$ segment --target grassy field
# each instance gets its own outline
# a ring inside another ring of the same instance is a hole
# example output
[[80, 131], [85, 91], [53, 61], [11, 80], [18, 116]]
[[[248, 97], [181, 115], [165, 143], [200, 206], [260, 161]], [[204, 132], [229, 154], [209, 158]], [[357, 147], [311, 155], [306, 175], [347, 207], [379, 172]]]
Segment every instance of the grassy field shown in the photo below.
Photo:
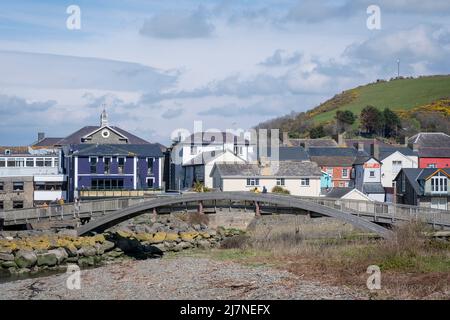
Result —
[[[266, 224], [259, 225], [246, 234], [226, 240], [219, 249], [188, 254], [206, 255], [215, 259], [232, 261], [252, 266], [264, 265], [289, 271], [304, 278], [333, 285], [347, 286], [366, 293], [370, 298], [379, 299], [450, 299], [450, 241], [431, 240], [422, 234], [427, 229], [421, 224], [409, 224], [396, 229], [396, 236], [389, 240], [376, 239], [352, 233], [343, 234], [342, 238], [307, 238], [305, 232], [299, 232], [295, 222], [275, 226]], [[381, 290], [367, 290], [366, 283], [368, 277], [367, 268], [371, 265], [378, 265], [382, 273]]]
[[[336, 110], [350, 110], [358, 115], [363, 108], [368, 105], [372, 105], [381, 109], [388, 107], [394, 110], [409, 110], [432, 102], [441, 98], [450, 97], [450, 76], [432, 76], [413, 79], [408, 79], [396, 80], [371, 84], [359, 87], [346, 91], [346, 94], [351, 93], [353, 99], [344, 99], [341, 105], [336, 109], [316, 114], [312, 117], [315, 123], [320, 123], [332, 120], [335, 115]], [[310, 111], [315, 114], [322, 106], [328, 104], [326, 102], [320, 106]]]

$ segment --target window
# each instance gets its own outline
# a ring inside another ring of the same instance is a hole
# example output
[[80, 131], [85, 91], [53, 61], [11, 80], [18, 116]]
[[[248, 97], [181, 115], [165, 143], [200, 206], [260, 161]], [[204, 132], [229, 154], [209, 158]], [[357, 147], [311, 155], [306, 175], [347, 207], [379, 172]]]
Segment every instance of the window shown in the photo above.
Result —
[[91, 158], [90, 159], [90, 173], [97, 173], [97, 158], [93, 157]]
[[147, 178], [147, 188], [153, 188], [154, 186], [154, 180], [153, 178], [149, 178], [148, 180]]
[[15, 161], [15, 166], [18, 167], [24, 167], [25, 161], [24, 163], [24, 158], [16, 158]]
[[197, 146], [191, 145], [190, 148], [190, 154], [192, 155], [196, 155], [197, 153]]
[[6, 159], [4, 158], [0, 158], [0, 167], [5, 167], [6, 165]]
[[437, 165], [435, 163], [431, 163], [427, 165], [427, 168], [437, 168]]
[[108, 190], [123, 189], [124, 183], [123, 184], [123, 179], [93, 179], [91, 183], [91, 189], [96, 190]]
[[153, 173], [154, 158], [147, 158], [147, 173], [148, 175], [152, 175]]
[[26, 158], [26, 167], [34, 167], [34, 159], [32, 158]]
[[59, 167], [59, 158], [53, 158], [54, 163], [54, 167]]
[[124, 172], [125, 158], [121, 157], [119, 157], [117, 161], [118, 161], [118, 173], [121, 174]]
[[342, 168], [342, 176], [343, 178], [347, 178], [348, 176], [348, 169], [344, 168], [343, 170]]
[[24, 189], [24, 182], [13, 182], [13, 190], [16, 191], [23, 191]]
[[10, 167], [15, 167], [15, 158], [8, 158], [7, 161], [7, 166]]
[[39, 181], [34, 183], [34, 189], [37, 191], [58, 191], [65, 190], [65, 187], [63, 183], [61, 182], [47, 182]]
[[234, 145], [234, 154], [237, 155], [242, 155], [243, 153], [243, 148], [242, 146]]
[[20, 209], [24, 208], [24, 206], [23, 201], [13, 201], [13, 209]]
[[393, 161], [392, 164], [392, 169], [393, 173], [397, 173], [401, 170], [402, 166], [402, 161]]
[[276, 185], [279, 186], [284, 186], [285, 184], [285, 179], [283, 178], [277, 178], [276, 181]]
[[248, 178], [247, 181], [247, 186], [259, 186], [259, 179], [257, 178]]
[[3, 210], [4, 208], [4, 201], [0, 201], [0, 210]]
[[44, 167], [44, 158], [36, 158], [36, 167]]
[[104, 174], [110, 174], [111, 160], [111, 158], [105, 157], [104, 160]]
[[406, 177], [404, 173], [402, 175], [401, 189], [402, 193], [405, 193], [406, 191]]
[[44, 165], [46, 167], [51, 167], [52, 165], [52, 158], [45, 158]]
[[0, 182], [0, 191], [3, 191], [4, 189], [4, 182]]
[[301, 186], [309, 186], [310, 184], [310, 180], [309, 178], [305, 178], [300, 180], [301, 184], [300, 182]]
[[448, 189], [448, 179], [445, 175], [440, 172], [437, 175], [432, 177], [431, 180], [431, 192], [440, 193], [447, 193]]
[[375, 171], [371, 170], [370, 172], [369, 170], [369, 177], [373, 178], [374, 176], [375, 178]]
[[215, 151], [211, 151], [211, 157], [215, 157], [216, 153]]

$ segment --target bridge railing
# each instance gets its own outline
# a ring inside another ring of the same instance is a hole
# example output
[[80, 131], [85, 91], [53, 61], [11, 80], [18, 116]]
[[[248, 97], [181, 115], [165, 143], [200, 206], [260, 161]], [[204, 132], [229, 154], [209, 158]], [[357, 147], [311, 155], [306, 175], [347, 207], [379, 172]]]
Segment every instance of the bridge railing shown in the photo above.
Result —
[[363, 216], [366, 215], [376, 218], [385, 218], [393, 220], [391, 221], [400, 220], [408, 221], [417, 220], [421, 220], [430, 224], [450, 225], [450, 211], [436, 209], [432, 208], [389, 203], [385, 203], [373, 201], [374, 202], [360, 200], [344, 199], [331, 198], [313, 197], [299, 197], [297, 198], [320, 204], [354, 214]]

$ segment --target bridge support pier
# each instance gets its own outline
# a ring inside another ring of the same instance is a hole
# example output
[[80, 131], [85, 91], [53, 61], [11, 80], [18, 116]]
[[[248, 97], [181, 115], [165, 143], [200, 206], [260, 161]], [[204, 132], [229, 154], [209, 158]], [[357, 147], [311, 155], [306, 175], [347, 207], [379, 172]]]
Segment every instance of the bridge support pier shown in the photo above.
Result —
[[204, 214], [203, 207], [203, 201], [198, 201], [198, 213], [200, 214]]
[[259, 201], [255, 201], [255, 216], [257, 217], [261, 216], [260, 210], [260, 206], [258, 202]]

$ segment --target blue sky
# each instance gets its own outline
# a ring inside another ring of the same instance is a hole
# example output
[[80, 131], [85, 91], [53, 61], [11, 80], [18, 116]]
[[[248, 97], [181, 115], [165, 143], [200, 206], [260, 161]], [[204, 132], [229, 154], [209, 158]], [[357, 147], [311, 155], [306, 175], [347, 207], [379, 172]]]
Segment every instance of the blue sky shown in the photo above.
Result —
[[[193, 129], [193, 120], [203, 120], [203, 128], [247, 128], [267, 119], [292, 112], [304, 111], [346, 89], [378, 79], [394, 77], [397, 71], [396, 59], [401, 58], [401, 75], [413, 76], [450, 73], [450, 2], [446, 0], [422, 1], [415, 0], [345, 1], [282, 0], [274, 1], [150, 1], [142, 0], [120, 1], [41, 1], [3, 0], [0, 9], [0, 145], [28, 144], [34, 140], [38, 131], [45, 131], [48, 136], [64, 136], [82, 126], [97, 123], [102, 104], [106, 103], [112, 124], [123, 127], [151, 141], [168, 142], [171, 132], [177, 128]], [[381, 30], [369, 30], [366, 25], [367, 7], [374, 4], [381, 9]], [[66, 29], [67, 8], [77, 4], [81, 10], [81, 30]]]

